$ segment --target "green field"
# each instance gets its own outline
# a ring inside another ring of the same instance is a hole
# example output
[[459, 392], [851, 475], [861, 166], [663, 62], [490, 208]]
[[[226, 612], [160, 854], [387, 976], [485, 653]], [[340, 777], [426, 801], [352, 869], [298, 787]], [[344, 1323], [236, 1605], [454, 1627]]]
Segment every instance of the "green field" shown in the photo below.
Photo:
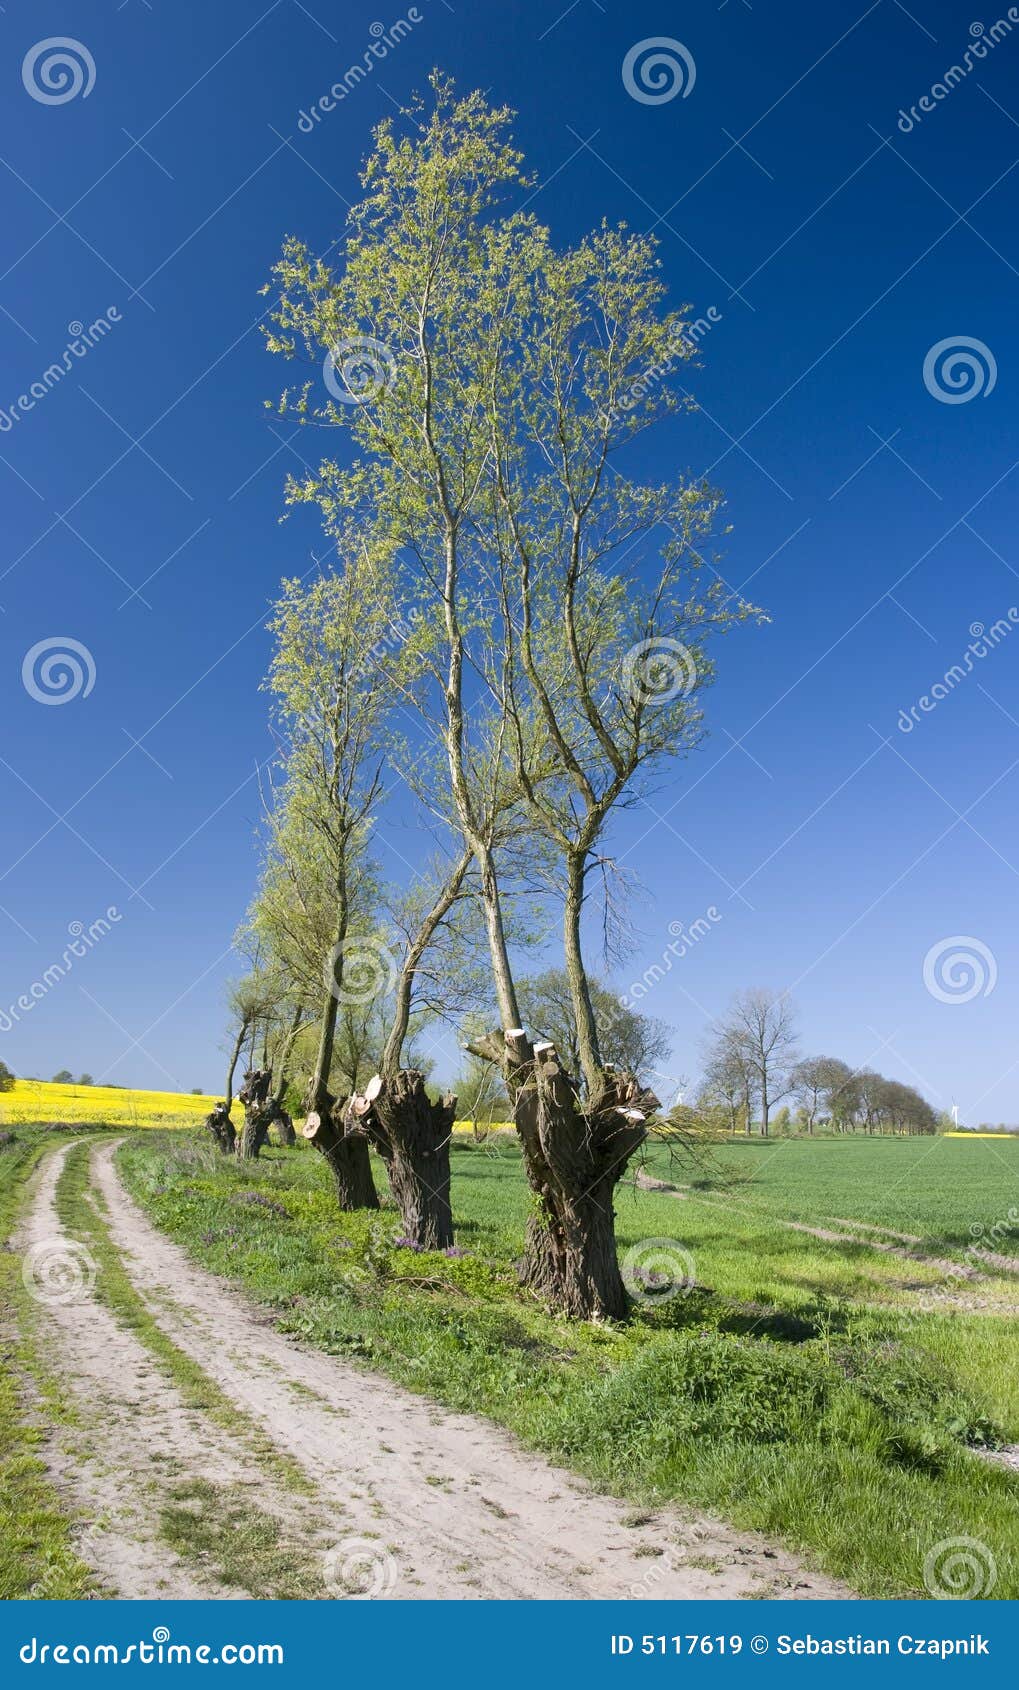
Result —
[[[1011, 1247], [1006, 1232], [996, 1247], [1007, 1253], [1019, 1254], [1019, 1139], [897, 1138], [847, 1136], [825, 1139], [738, 1139], [712, 1148], [708, 1167], [694, 1173], [677, 1163], [674, 1177], [705, 1193], [732, 1193], [761, 1213], [817, 1223], [849, 1219], [920, 1236], [926, 1247], [949, 1255], [986, 1241], [996, 1227], [1011, 1229]], [[670, 1178], [669, 1154], [659, 1147], [649, 1154], [649, 1167], [663, 1178]], [[748, 1182], [742, 1191], [733, 1182]]]
[[130, 1138], [120, 1153], [121, 1173], [157, 1222], [211, 1269], [240, 1281], [287, 1328], [314, 1344], [383, 1371], [455, 1408], [489, 1414], [525, 1440], [642, 1506], [685, 1500], [777, 1537], [867, 1595], [924, 1594], [924, 1558], [945, 1540], [966, 1536], [984, 1545], [996, 1568], [995, 1597], [1019, 1597], [1019, 1545], [1014, 1527], [1018, 1477], [977, 1452], [1019, 1439], [1019, 1398], [1014, 1361], [1019, 1333], [1019, 1279], [998, 1271], [962, 1283], [911, 1246], [903, 1256], [876, 1249], [862, 1237], [832, 1243], [781, 1226], [779, 1217], [843, 1216], [919, 1234], [961, 1258], [971, 1223], [993, 1227], [1007, 1210], [1019, 1163], [1009, 1145], [1005, 1168], [979, 1146], [922, 1139], [717, 1146], [707, 1167], [652, 1153], [656, 1173], [691, 1187], [687, 1199], [623, 1186], [617, 1206], [620, 1251], [657, 1239], [681, 1246], [695, 1282], [658, 1304], [641, 1303], [629, 1327], [579, 1326], [551, 1319], [516, 1287], [514, 1271], [530, 1201], [513, 1140], [453, 1146], [453, 1195], [461, 1257], [420, 1254], [392, 1245], [400, 1230], [396, 1212], [339, 1214], [319, 1159], [304, 1148], [270, 1151], [255, 1165], [223, 1160], [190, 1135], [151, 1133]]

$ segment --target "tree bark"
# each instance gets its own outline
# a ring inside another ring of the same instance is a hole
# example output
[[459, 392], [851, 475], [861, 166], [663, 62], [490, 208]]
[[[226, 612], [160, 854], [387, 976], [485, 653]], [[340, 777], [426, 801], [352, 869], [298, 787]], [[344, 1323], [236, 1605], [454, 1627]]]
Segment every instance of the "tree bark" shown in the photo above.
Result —
[[450, 1145], [456, 1106], [456, 1096], [447, 1096], [433, 1103], [428, 1097], [420, 1071], [399, 1069], [386, 1077], [376, 1076], [370, 1083], [363, 1098], [352, 1099], [353, 1112], [360, 1114], [371, 1141], [386, 1163], [391, 1192], [400, 1210], [405, 1236], [415, 1246], [432, 1251], [452, 1247], [454, 1240], [450, 1196]]
[[231, 1154], [235, 1151], [236, 1131], [230, 1116], [228, 1106], [221, 1102], [206, 1118], [205, 1123], [222, 1154]]
[[333, 1176], [340, 1210], [376, 1209], [380, 1207], [370, 1161], [368, 1141], [360, 1125], [351, 1119], [348, 1099], [331, 1100], [326, 1110], [310, 1112], [303, 1128], [303, 1136], [325, 1157]]
[[643, 1089], [632, 1075], [612, 1073], [601, 1078], [597, 1094], [581, 1103], [576, 1079], [564, 1072], [551, 1045], [532, 1046], [523, 1033], [512, 1029], [505, 1036], [508, 1080], [529, 1183], [538, 1200], [538, 1211], [529, 1221], [520, 1279], [557, 1313], [581, 1319], [626, 1319], [630, 1302], [619, 1269], [614, 1230], [614, 1194], [631, 1158], [646, 1136], [646, 1117], [661, 1105], [653, 1093]]
[[261, 1148], [266, 1143], [273, 1116], [273, 1107], [271, 1103], [251, 1103], [245, 1107], [245, 1117], [236, 1152], [239, 1159], [257, 1159]]
[[591, 998], [587, 971], [582, 955], [580, 929], [584, 898], [587, 850], [569, 852], [566, 860], [567, 882], [564, 909], [564, 959], [575, 1016], [580, 1064], [588, 1097], [593, 1097], [597, 1093], [601, 1080], [601, 1059], [595, 1014]]
[[242, 1019], [232, 1051], [227, 1073], [225, 1093], [225, 1105], [228, 1113], [232, 1103], [233, 1095], [232, 1088], [236, 1067], [247, 1031], [248, 1023], [246, 1019]]

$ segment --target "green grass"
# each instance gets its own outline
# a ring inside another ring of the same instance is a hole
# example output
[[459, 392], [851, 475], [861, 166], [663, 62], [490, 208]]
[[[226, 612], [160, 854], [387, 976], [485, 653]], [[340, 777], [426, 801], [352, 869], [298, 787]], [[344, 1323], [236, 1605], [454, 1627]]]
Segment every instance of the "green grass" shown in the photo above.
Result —
[[[0, 1250], [0, 1313], [5, 1361], [0, 1373], [0, 1599], [36, 1597], [71, 1600], [91, 1594], [92, 1576], [73, 1548], [72, 1525], [47, 1478], [39, 1450], [54, 1424], [68, 1424], [73, 1417], [52, 1382], [42, 1372], [33, 1340], [33, 1306], [22, 1282], [20, 1257], [10, 1249]], [[45, 1148], [62, 1141], [57, 1135], [31, 1129], [19, 1129], [14, 1143], [0, 1147], [0, 1232], [7, 1241], [16, 1225], [25, 1187]], [[24, 1398], [30, 1381], [40, 1402], [37, 1411], [27, 1412]]]
[[[305, 1148], [270, 1152], [257, 1165], [229, 1162], [189, 1136], [158, 1134], [130, 1139], [118, 1155], [127, 1184], [160, 1224], [212, 1270], [231, 1276], [273, 1309], [280, 1324], [323, 1349], [364, 1362], [456, 1409], [486, 1413], [529, 1443], [643, 1507], [681, 1499], [777, 1537], [869, 1596], [923, 1594], [923, 1563], [929, 1549], [955, 1536], [984, 1542], [997, 1564], [996, 1598], [1019, 1596], [1019, 1550], [1015, 1530], [1016, 1479], [965, 1446], [1014, 1437], [1019, 1429], [1014, 1366], [1018, 1322], [998, 1315], [925, 1313], [916, 1291], [937, 1277], [932, 1270], [855, 1245], [837, 1247], [777, 1227], [769, 1216], [622, 1188], [617, 1206], [620, 1249], [650, 1238], [677, 1239], [694, 1255], [697, 1285], [689, 1294], [640, 1312], [626, 1329], [554, 1321], [517, 1288], [514, 1271], [529, 1203], [515, 1144], [453, 1145], [453, 1194], [463, 1258], [418, 1254], [391, 1245], [400, 1230], [397, 1213], [342, 1215], [336, 1210], [322, 1162]], [[913, 1147], [870, 1143], [872, 1178], [881, 1152]]]
[[[834, 1218], [851, 1219], [919, 1236], [932, 1254], [961, 1255], [973, 1244], [1019, 1255], [1019, 1135], [1013, 1140], [959, 1139], [940, 1136], [911, 1138], [851, 1136], [815, 1139], [736, 1139], [711, 1146], [708, 1169], [679, 1175], [704, 1191], [726, 1192], [734, 1180], [748, 1183], [733, 1193], [762, 1212], [820, 1224]], [[668, 1151], [656, 1146], [648, 1160], [654, 1172], [668, 1179]], [[997, 1246], [991, 1234], [1001, 1228]]]
[[174, 1485], [160, 1510], [159, 1533], [179, 1556], [203, 1572], [212, 1574], [222, 1584], [265, 1599], [289, 1600], [316, 1599], [322, 1596], [322, 1558], [288, 1537], [280, 1522], [259, 1509], [241, 1488], [214, 1485], [197, 1477]]

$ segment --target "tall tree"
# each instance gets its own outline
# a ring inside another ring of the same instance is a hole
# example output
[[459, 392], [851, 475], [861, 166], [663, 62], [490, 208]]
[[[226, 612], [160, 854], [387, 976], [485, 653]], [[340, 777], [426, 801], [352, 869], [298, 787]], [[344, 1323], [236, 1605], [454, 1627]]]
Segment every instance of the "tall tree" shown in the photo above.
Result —
[[328, 915], [328, 949], [320, 960], [320, 1014], [316, 1054], [306, 1100], [309, 1116], [328, 1122], [328, 1145], [322, 1143], [342, 1207], [378, 1207], [366, 1138], [329, 1087], [338, 1011], [342, 1002], [364, 1000], [366, 971], [370, 996], [378, 992], [371, 973], [388, 966], [373, 941], [357, 930], [355, 883], [364, 856], [368, 830], [383, 793], [381, 734], [389, 701], [389, 627], [396, 608], [395, 580], [383, 551], [373, 551], [349, 528], [341, 539], [340, 571], [307, 583], [287, 580], [269, 626], [276, 644], [267, 683], [274, 700], [274, 723], [282, 744], [285, 781], [279, 801], [282, 823], [277, 838], [290, 846], [283, 863], [293, 880], [309, 852], [322, 866]]
[[[282, 401], [300, 420], [349, 425], [362, 456], [348, 469], [329, 459], [290, 494], [319, 502], [329, 527], [357, 512], [413, 557], [436, 641], [432, 659], [452, 813], [476, 865], [501, 1028], [485, 1045], [505, 1069], [536, 1207], [529, 1229], [523, 1277], [556, 1308], [575, 1315], [624, 1315], [627, 1307], [614, 1241], [613, 1193], [658, 1101], [633, 1074], [609, 1074], [601, 1052], [581, 929], [592, 876], [607, 865], [604, 837], [611, 817], [666, 760], [693, 748], [702, 734], [699, 695], [713, 675], [708, 642], [750, 612], [707, 575], [703, 557], [719, 506], [713, 491], [677, 477], [664, 486], [634, 486], [614, 472], [612, 455], [680, 404], [646, 376], [691, 358], [682, 312], [666, 312], [653, 240], [607, 229], [561, 253], [531, 215], [506, 208], [525, 182], [506, 113], [435, 78], [433, 111], [414, 110], [416, 132], [398, 139], [388, 122], [379, 127], [336, 273], [290, 240], [274, 273], [280, 296], [269, 346], [287, 356], [324, 357], [333, 400], [316, 401], [309, 383]], [[521, 1027], [499, 868], [505, 815], [518, 808], [562, 866], [564, 951], [580, 1070], [572, 1073]], [[644, 550], [642, 571], [623, 559], [637, 546]]]

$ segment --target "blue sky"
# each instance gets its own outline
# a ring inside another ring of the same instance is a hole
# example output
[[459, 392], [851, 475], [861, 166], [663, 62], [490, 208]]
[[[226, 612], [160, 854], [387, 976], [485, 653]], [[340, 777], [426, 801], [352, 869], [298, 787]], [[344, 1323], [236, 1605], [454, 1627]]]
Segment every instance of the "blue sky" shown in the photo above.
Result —
[[[259, 290], [288, 231], [322, 250], [338, 237], [373, 124], [423, 84], [433, 64], [518, 109], [517, 136], [542, 186], [534, 207], [565, 240], [604, 217], [657, 231], [673, 299], [716, 314], [693, 385], [703, 410], [680, 421], [662, 451], [725, 489], [732, 530], [721, 566], [773, 619], [728, 641], [709, 708], [710, 740], [615, 834], [614, 847], [641, 881], [634, 960], [614, 977], [623, 991], [666, 952], [671, 923], [720, 916], [645, 1000], [675, 1027], [674, 1074], [695, 1075], [704, 1025], [742, 985], [792, 988], [805, 1046], [882, 1068], [971, 1120], [1019, 1118], [1019, 1062], [1015, 1050], [1019, 632], [1007, 616], [1019, 604], [1016, 295], [1019, 272], [1019, 24], [1003, 30], [941, 100], [920, 101], [1000, 17], [944, 4], [621, 4], [616, 0], [489, 5], [421, 0], [409, 35], [308, 135], [298, 119], [405, 9], [298, 0], [68, 4], [11, 0], [0, 18], [4, 256], [0, 269], [1, 408], [7, 412], [67, 349], [74, 326], [109, 314], [110, 330], [0, 436], [0, 705], [3, 724], [0, 862], [0, 1012], [63, 956], [69, 927], [116, 907], [122, 919], [0, 1039], [14, 1071], [47, 1075], [63, 1065], [139, 1085], [219, 1087], [231, 936], [253, 889], [258, 765], [270, 752], [265, 720], [266, 611], [282, 574], [306, 570], [322, 542], [309, 512], [280, 524], [283, 479], [306, 445], [264, 412], [284, 373], [262, 348]], [[85, 646], [95, 670], [91, 689], [59, 706], [43, 705], [22, 680], [26, 652], [59, 637]], [[642, 102], [623, 83], [629, 49], [656, 36], [682, 44], [688, 92]], [[82, 43], [82, 92], [55, 104], [32, 94], [31, 49], [55, 36]], [[961, 403], [940, 359], [925, 384], [925, 358], [945, 340], [977, 359]], [[918, 703], [999, 619], [1006, 628], [931, 711]], [[397, 810], [378, 829], [395, 872], [415, 837]], [[938, 950], [959, 935], [980, 978], [939, 970]]]

